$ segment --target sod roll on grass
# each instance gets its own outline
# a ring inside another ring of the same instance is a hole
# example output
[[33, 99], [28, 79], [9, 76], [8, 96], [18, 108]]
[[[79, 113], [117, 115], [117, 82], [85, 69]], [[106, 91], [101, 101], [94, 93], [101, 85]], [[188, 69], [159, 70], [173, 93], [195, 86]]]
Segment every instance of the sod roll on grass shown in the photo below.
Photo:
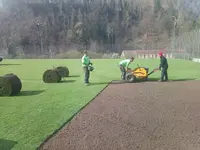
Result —
[[2, 77], [0, 77], [0, 96], [10, 96], [18, 94], [21, 90], [22, 88], [22, 84], [20, 80], [16, 75], [12, 74], [7, 74]]
[[44, 83], [56, 83], [60, 82], [62, 77], [61, 76], [57, 70], [58, 69], [48, 69], [50, 70], [46, 70], [43, 75], [43, 79]]
[[69, 75], [69, 69], [68, 68], [63, 66], [60, 66], [56, 68], [61, 76], [62, 77], [68, 77]]

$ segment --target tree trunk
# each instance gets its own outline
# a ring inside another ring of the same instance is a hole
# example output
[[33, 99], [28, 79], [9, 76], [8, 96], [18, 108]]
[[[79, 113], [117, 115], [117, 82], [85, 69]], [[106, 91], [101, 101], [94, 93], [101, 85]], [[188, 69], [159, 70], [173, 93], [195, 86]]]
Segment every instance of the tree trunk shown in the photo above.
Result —
[[41, 54], [43, 54], [43, 38], [41, 36], [40, 41], [40, 46]]

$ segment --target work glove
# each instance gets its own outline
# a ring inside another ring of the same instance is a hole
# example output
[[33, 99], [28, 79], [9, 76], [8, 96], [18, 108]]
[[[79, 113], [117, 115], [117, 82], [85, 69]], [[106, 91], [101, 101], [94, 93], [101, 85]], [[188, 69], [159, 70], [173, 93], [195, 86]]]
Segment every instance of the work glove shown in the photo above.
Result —
[[127, 72], [130, 72], [132, 70], [129, 68], [127, 68]]

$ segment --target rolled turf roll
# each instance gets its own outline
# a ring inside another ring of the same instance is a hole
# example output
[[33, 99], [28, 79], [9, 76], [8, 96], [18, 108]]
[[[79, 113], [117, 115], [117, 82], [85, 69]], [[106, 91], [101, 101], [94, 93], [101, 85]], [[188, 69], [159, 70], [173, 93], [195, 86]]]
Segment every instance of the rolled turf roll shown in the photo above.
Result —
[[62, 77], [68, 77], [69, 75], [69, 69], [68, 68], [63, 66], [60, 66], [56, 68], [61, 76]]
[[46, 70], [43, 75], [43, 79], [44, 83], [57, 83], [61, 81], [61, 76], [57, 70], [56, 69], [52, 69], [50, 70]]
[[22, 84], [20, 80], [16, 75], [12, 74], [7, 74], [2, 77], [0, 77], [0, 96], [10, 96], [18, 94], [21, 90], [22, 88]]

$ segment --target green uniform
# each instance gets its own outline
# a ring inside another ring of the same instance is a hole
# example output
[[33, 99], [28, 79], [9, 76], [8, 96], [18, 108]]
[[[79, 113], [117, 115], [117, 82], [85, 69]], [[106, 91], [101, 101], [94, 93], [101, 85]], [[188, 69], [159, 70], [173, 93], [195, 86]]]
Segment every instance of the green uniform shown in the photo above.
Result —
[[84, 80], [84, 81], [87, 85], [89, 83], [90, 71], [89, 72], [88, 67], [91, 63], [89, 57], [86, 55], [85, 54], [82, 58], [82, 65], [84, 72], [84, 77], [85, 75]]
[[90, 60], [88, 56], [86, 55], [85, 54], [82, 58], [82, 66], [84, 67], [85, 66], [89, 66], [90, 62]]
[[160, 64], [159, 69], [163, 69], [161, 71], [161, 81], [165, 80], [164, 79], [164, 77], [167, 82], [168, 78], [168, 72], [167, 74], [168, 66], [168, 62], [166, 58], [167, 57], [162, 56], [161, 58], [160, 56]]
[[128, 67], [130, 63], [130, 59], [127, 59], [122, 61], [118, 64], [122, 65], [125, 69], [126, 68]]
[[125, 59], [127, 60], [124, 60], [119, 63], [120, 69], [120, 70], [122, 74], [121, 76], [124, 81], [125, 79], [126, 73], [126, 69], [129, 65], [131, 61], [130, 59]]

